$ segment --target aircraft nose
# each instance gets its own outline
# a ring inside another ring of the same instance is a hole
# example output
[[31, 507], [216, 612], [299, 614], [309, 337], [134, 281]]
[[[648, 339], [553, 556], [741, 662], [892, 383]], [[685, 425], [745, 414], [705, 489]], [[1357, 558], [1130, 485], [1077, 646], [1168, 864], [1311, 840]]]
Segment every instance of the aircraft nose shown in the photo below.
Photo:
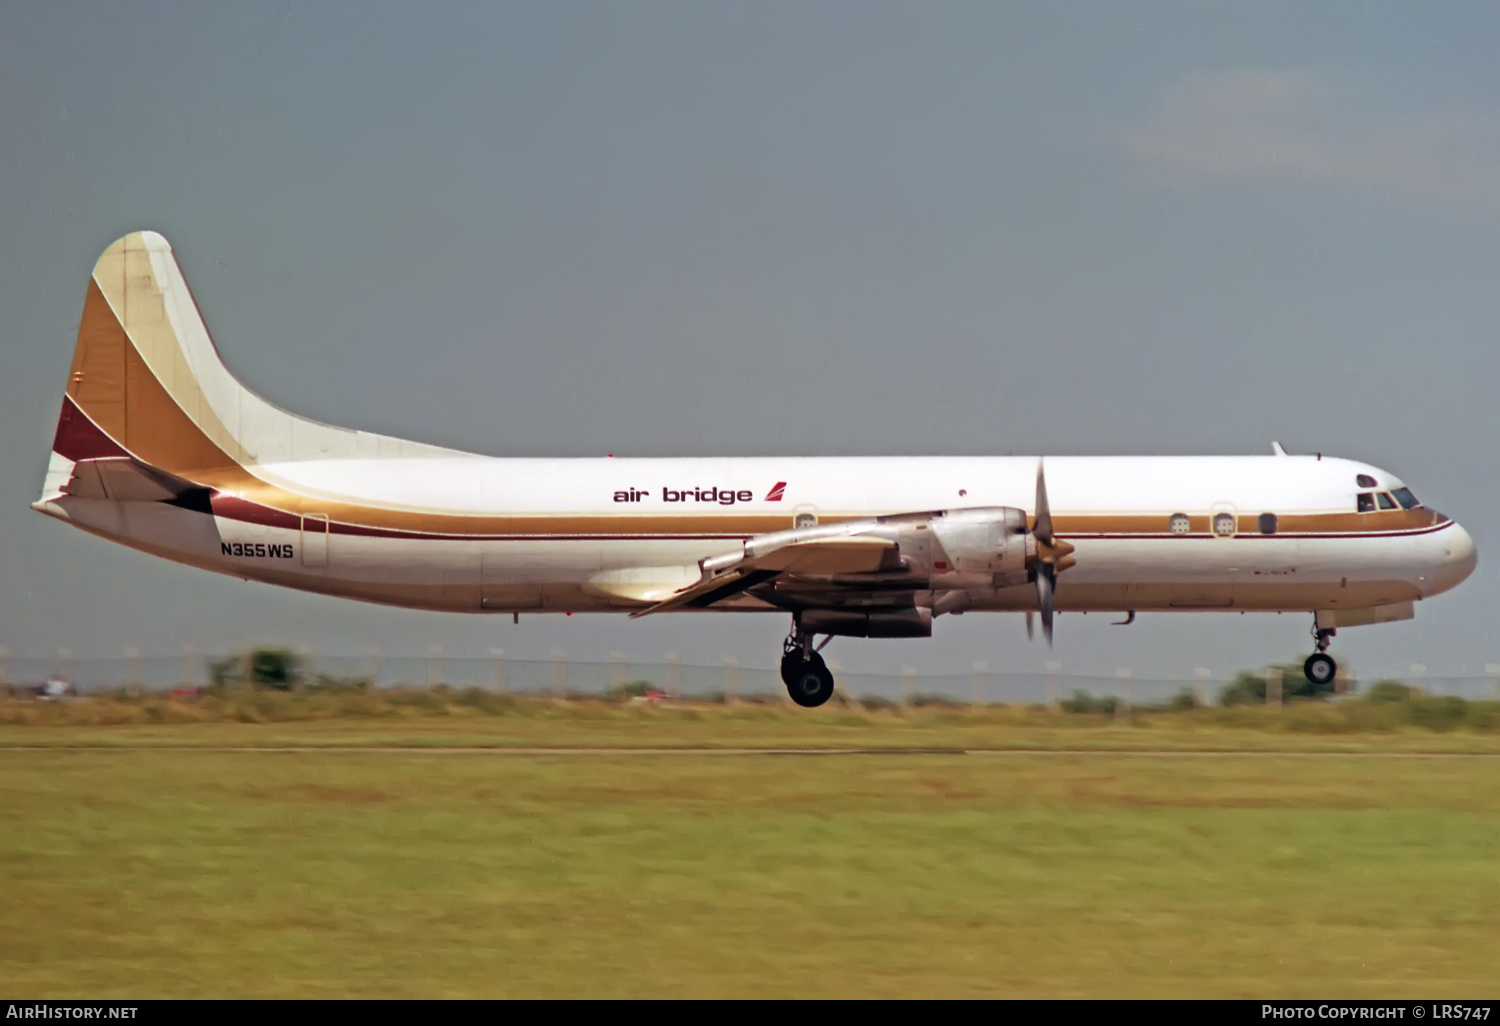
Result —
[[1434, 571], [1432, 593], [1446, 591], [1456, 586], [1469, 577], [1477, 566], [1477, 549], [1471, 535], [1461, 525], [1454, 523], [1449, 529], [1440, 533], [1444, 543], [1441, 561]]

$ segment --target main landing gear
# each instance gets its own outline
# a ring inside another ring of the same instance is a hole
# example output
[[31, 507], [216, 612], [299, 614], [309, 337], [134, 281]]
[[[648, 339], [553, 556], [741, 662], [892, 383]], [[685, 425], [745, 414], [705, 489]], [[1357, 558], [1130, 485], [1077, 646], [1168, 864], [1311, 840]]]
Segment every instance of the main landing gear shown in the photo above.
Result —
[[1304, 674], [1309, 682], [1321, 686], [1330, 684], [1335, 678], [1337, 667], [1333, 658], [1325, 653], [1337, 631], [1333, 628], [1319, 628], [1315, 626], [1312, 631], [1316, 650], [1304, 663]]
[[784, 642], [780, 672], [792, 700], [800, 706], [810, 708], [823, 705], [833, 696], [834, 682], [832, 673], [813, 644], [813, 634], [803, 631], [799, 620], [794, 618], [793, 629]]

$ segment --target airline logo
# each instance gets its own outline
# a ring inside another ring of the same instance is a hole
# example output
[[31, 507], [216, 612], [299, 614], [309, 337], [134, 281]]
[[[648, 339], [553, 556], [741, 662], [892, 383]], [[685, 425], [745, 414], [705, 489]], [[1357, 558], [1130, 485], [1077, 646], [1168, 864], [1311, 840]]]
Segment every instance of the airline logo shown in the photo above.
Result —
[[[735, 490], [709, 487], [660, 488], [660, 501], [670, 504], [689, 502], [732, 505], [752, 502], [754, 493], [749, 489]], [[613, 501], [617, 503], [639, 503], [653, 498], [654, 494], [650, 489], [633, 487], [613, 492]], [[788, 482], [779, 481], [771, 488], [763, 501], [781, 502]]]

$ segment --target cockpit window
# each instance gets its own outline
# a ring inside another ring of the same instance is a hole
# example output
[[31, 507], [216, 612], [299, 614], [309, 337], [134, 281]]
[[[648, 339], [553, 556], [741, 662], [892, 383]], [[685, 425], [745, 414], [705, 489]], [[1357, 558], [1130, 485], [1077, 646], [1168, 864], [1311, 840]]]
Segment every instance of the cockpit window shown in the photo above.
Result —
[[1412, 509], [1420, 504], [1408, 487], [1402, 487], [1394, 490], [1393, 495], [1403, 509]]
[[1370, 475], [1361, 473], [1357, 475], [1356, 482], [1359, 487], [1364, 488], [1373, 488], [1377, 487], [1377, 481]]
[[1357, 497], [1357, 509], [1359, 513], [1371, 512], [1375, 510], [1375, 501], [1372, 493], [1360, 493]]
[[1388, 493], [1382, 492], [1377, 494], [1379, 509], [1388, 510], [1397, 508], [1397, 504]]

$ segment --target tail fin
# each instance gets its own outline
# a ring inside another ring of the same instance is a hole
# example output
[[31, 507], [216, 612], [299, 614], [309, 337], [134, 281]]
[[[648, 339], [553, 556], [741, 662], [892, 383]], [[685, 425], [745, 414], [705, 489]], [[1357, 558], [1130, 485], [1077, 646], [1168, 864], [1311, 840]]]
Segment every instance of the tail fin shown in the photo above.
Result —
[[62, 492], [77, 460], [126, 457], [201, 487], [218, 487], [243, 479], [246, 467], [312, 459], [432, 455], [454, 455], [447, 450], [318, 423], [283, 411], [243, 387], [222, 363], [166, 239], [154, 232], [137, 232], [116, 241], [98, 258], [89, 283], [43, 500]]

